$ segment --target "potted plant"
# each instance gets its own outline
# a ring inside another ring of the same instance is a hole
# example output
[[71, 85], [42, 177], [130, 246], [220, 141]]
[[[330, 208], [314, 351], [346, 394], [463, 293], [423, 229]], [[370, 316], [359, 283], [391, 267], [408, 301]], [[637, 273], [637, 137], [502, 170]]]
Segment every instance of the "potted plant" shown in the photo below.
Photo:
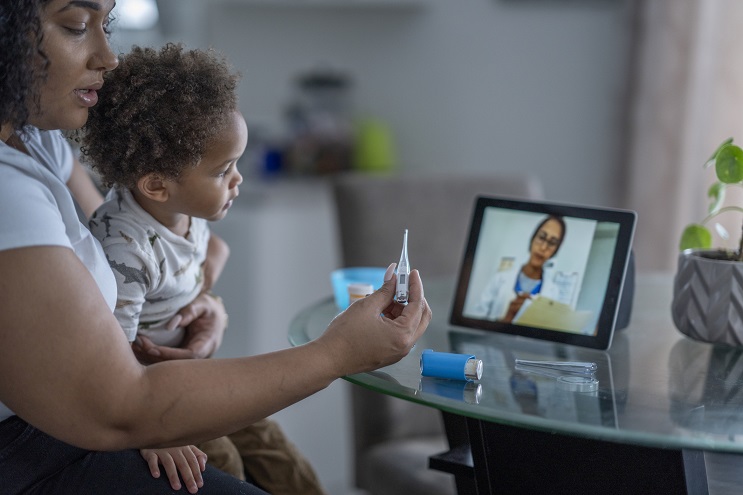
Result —
[[715, 166], [716, 179], [707, 192], [711, 201], [708, 214], [701, 222], [687, 226], [681, 236], [677, 271], [675, 276], [672, 312], [674, 324], [684, 334], [693, 339], [707, 342], [720, 343], [743, 348], [743, 221], [741, 221], [740, 237], [737, 241], [737, 249], [714, 248], [711, 227], [725, 240], [730, 237], [726, 229], [714, 220], [725, 212], [743, 212], [743, 207], [725, 204], [725, 192], [730, 187], [743, 187], [743, 150], [729, 138], [720, 145], [704, 167]]

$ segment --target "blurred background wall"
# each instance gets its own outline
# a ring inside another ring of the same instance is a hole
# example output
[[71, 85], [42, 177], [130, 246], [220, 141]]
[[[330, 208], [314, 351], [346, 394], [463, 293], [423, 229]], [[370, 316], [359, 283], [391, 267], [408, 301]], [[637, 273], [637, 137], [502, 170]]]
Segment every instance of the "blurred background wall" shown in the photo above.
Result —
[[[739, 113], [743, 83], [736, 59], [741, 43], [733, 39], [742, 11], [732, 0], [462, 0], [158, 0], [160, 22], [146, 30], [117, 29], [111, 41], [123, 53], [133, 44], [157, 47], [167, 41], [180, 41], [191, 47], [214, 47], [226, 55], [243, 75], [239, 103], [250, 127], [249, 150], [239, 164], [246, 180], [231, 213], [212, 228], [232, 245], [232, 257], [217, 289], [225, 299], [232, 323], [218, 356], [227, 357], [270, 351], [288, 346], [285, 335], [295, 313], [331, 293], [328, 273], [339, 266], [337, 232], [326, 181], [318, 174], [293, 172], [286, 164], [279, 168], [266, 152], [284, 147], [292, 132], [287, 125], [287, 111], [298, 94], [297, 77], [315, 69], [340, 73], [350, 80], [347, 111], [353, 120], [364, 119], [380, 123], [390, 145], [386, 166], [392, 173], [431, 174], [442, 173], [527, 172], [540, 178], [547, 200], [636, 209], [639, 215], [635, 249], [640, 269], [665, 272], [674, 269], [676, 240], [684, 223], [702, 218], [704, 198], [702, 163], [721, 140], [743, 129]], [[352, 494], [347, 382], [339, 381], [326, 390], [276, 415], [291, 437], [310, 458], [332, 495]], [[119, 0], [117, 9], [136, 0]], [[391, 263], [400, 253], [389, 253]]]
[[[438, 171], [532, 170], [542, 178], [549, 199], [611, 205], [620, 204], [618, 182], [621, 178], [621, 124], [626, 103], [630, 33], [629, 3], [623, 0], [475, 0], [452, 2], [445, 0], [173, 0], [161, 2], [160, 40], [181, 40], [192, 46], [213, 46], [226, 54], [244, 76], [240, 89], [241, 105], [251, 127], [281, 135], [284, 110], [294, 93], [293, 82], [298, 73], [317, 66], [328, 66], [348, 73], [353, 81], [353, 104], [356, 115], [372, 115], [386, 121], [395, 137], [400, 169], [422, 174]], [[148, 33], [119, 33], [117, 41], [124, 52], [137, 39], [158, 42]]]

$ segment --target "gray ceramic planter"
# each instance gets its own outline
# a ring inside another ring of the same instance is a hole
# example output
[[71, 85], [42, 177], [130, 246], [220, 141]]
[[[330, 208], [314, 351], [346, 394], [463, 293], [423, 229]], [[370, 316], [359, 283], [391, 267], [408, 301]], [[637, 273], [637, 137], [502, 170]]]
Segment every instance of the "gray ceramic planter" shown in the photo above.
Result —
[[674, 291], [671, 311], [674, 323], [678, 330], [692, 339], [705, 342], [718, 343], [743, 348], [743, 262], [707, 258], [699, 254], [719, 254], [719, 251], [686, 250], [679, 255], [677, 272], [674, 281]]

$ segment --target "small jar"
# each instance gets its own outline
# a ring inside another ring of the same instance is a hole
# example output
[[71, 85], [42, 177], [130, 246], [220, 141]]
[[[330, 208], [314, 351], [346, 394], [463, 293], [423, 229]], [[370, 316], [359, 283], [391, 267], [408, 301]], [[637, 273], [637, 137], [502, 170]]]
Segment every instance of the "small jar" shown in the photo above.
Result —
[[351, 304], [357, 300], [362, 299], [374, 292], [374, 288], [373, 285], [365, 283], [348, 283], [349, 304]]

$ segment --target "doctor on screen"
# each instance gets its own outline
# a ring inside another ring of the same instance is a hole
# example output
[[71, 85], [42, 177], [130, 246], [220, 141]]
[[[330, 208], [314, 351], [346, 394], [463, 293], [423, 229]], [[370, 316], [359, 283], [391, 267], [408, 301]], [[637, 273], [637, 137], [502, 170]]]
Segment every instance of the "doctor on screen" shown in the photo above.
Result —
[[561, 216], [549, 215], [535, 229], [529, 244], [528, 259], [524, 261], [513, 258], [503, 258], [497, 272], [487, 284], [475, 309], [474, 314], [485, 319], [501, 321], [511, 323], [527, 299], [538, 294], [551, 295], [556, 289], [550, 287], [553, 280], [549, 260], [556, 255], [562, 243], [566, 233], [565, 221]]

